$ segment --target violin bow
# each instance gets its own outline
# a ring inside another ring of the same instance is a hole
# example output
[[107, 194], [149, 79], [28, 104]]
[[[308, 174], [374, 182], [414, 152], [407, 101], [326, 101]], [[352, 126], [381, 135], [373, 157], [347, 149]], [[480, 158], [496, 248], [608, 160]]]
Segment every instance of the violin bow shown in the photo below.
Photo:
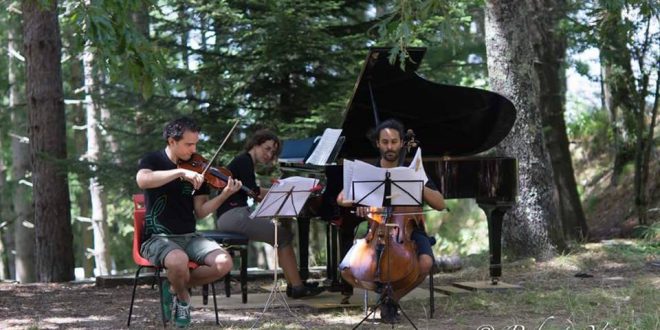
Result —
[[[211, 165], [217, 157], [220, 151], [237, 126], [239, 122], [239, 119], [236, 119], [235, 123], [225, 137], [223, 141], [212, 157], [207, 163], [201, 174], [203, 177], [207, 171], [211, 166]], [[195, 192], [195, 189], [193, 189], [192, 194], [196, 193]]]
[[[423, 209], [422, 211], [414, 212], [395, 212], [388, 214], [391, 215], [416, 215], [429, 213], [438, 210], [430, 209]], [[368, 213], [373, 214], [387, 214], [387, 212], [383, 211], [371, 211]], [[357, 212], [351, 209], [350, 213], [353, 214], [357, 214]]]

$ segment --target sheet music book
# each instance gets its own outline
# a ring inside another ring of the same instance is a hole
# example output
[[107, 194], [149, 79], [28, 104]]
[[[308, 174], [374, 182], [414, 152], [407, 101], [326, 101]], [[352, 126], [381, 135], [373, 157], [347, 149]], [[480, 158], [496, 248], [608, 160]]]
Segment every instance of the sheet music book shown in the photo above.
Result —
[[385, 190], [385, 186], [383, 182], [389, 172], [391, 183], [391, 205], [419, 205], [422, 199], [424, 184], [429, 180], [424, 171], [420, 147], [419, 147], [411, 165], [406, 167], [384, 168], [378, 167], [358, 160], [352, 161], [348, 160], [344, 160], [344, 176], [343, 180], [345, 197], [366, 206], [382, 207]]
[[362, 161], [354, 160], [353, 175], [351, 179], [352, 190], [351, 199], [356, 202], [358, 202], [362, 205], [381, 207], [383, 204], [383, 199], [385, 188], [383, 181], [385, 178], [388, 169], [377, 167]]
[[350, 161], [352, 160], [345, 159], [343, 162], [343, 184], [344, 198], [347, 199], [351, 198], [352, 194], [352, 183], [351, 185], [353, 175], [353, 171], [355, 163], [356, 162]]
[[270, 217], [296, 217], [303, 208], [313, 189], [317, 185], [319, 180], [305, 177], [294, 176], [285, 179], [281, 179], [273, 185], [257, 208], [250, 216], [251, 218]]
[[307, 159], [305, 162], [307, 164], [317, 165], [322, 166], [327, 164], [330, 156], [333, 152], [341, 135], [342, 129], [338, 129], [326, 128], [324, 132], [311, 155]]

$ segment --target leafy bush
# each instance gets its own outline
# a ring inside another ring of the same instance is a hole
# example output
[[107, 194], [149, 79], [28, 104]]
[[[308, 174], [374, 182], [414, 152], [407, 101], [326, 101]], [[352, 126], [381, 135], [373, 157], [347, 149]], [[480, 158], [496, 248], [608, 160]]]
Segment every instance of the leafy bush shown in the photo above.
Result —
[[611, 133], [609, 121], [607, 113], [603, 110], [589, 110], [582, 111], [567, 121], [567, 132], [570, 140], [575, 141], [579, 141], [578, 143], [585, 146], [589, 157], [605, 153], [607, 152], [607, 148], [611, 145]]

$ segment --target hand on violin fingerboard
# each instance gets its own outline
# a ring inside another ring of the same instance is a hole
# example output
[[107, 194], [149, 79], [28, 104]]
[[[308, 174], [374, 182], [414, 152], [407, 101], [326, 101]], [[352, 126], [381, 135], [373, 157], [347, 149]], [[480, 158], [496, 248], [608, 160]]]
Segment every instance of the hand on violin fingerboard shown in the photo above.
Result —
[[242, 182], [240, 180], [229, 177], [227, 181], [227, 185], [223, 188], [221, 193], [227, 194], [228, 196], [232, 195], [238, 191], [241, 190], [242, 186]]

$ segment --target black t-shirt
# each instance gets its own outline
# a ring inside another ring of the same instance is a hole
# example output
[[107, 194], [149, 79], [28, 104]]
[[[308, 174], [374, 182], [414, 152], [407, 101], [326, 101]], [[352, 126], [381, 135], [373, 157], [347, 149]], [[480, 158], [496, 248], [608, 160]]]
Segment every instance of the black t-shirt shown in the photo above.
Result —
[[[227, 167], [232, 174], [232, 178], [240, 180], [244, 186], [253, 191], [258, 192], [259, 188], [256, 182], [256, 178], [253, 159], [249, 153], [243, 152], [234, 158]], [[216, 213], [218, 217], [230, 209], [243, 206], [247, 206], [248, 195], [240, 189], [239, 191], [230, 196], [218, 209]]]
[[[181, 179], [175, 179], [160, 187], [155, 188], [145, 189], [146, 212], [145, 223], [145, 240], [153, 234], [183, 234], [195, 232], [196, 227], [196, 218], [194, 214], [194, 208], [192, 191], [193, 187], [191, 183]], [[139, 165], [139, 169], [148, 169], [154, 171], [177, 169], [177, 165], [172, 162], [168, 157], [164, 149], [159, 151], [145, 154], [140, 160]], [[200, 189], [196, 191], [194, 195], [209, 195], [209, 190], [208, 186], [205, 182]]]

